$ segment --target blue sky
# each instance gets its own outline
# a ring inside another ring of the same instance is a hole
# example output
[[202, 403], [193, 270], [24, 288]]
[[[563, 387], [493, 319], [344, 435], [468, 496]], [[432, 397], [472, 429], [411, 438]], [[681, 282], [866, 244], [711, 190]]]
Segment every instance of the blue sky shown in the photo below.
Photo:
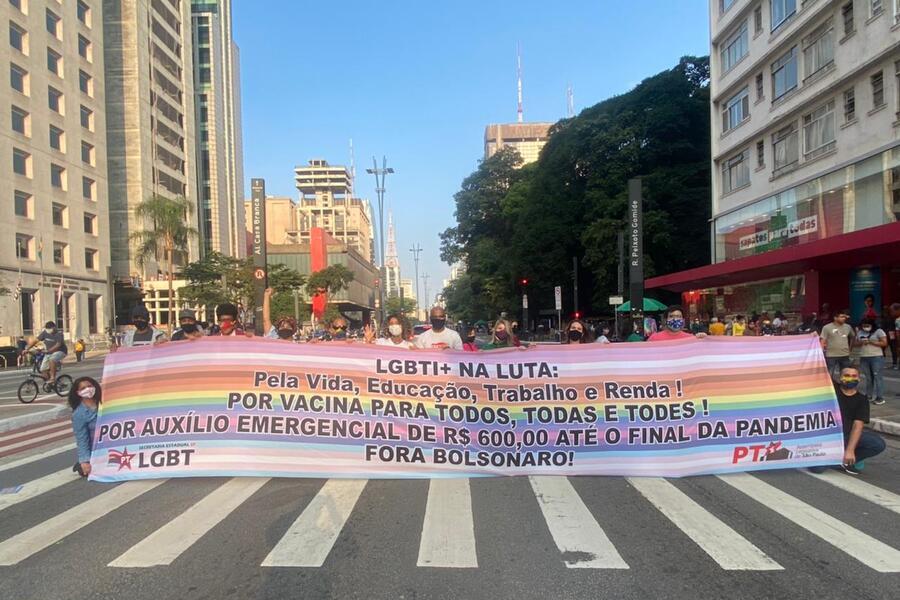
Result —
[[555, 121], [566, 115], [566, 84], [573, 85], [576, 111], [628, 90], [644, 78], [674, 65], [680, 56], [708, 54], [708, 1], [700, 0], [491, 1], [235, 0], [233, 8], [234, 37], [241, 50], [244, 164], [248, 198], [250, 177], [265, 177], [268, 194], [296, 196], [292, 168], [312, 158], [324, 158], [333, 164], [349, 164], [348, 140], [353, 139], [357, 168], [357, 195], [375, 201], [374, 178], [363, 170], [385, 154], [397, 173], [387, 179], [385, 204], [393, 210], [403, 277], [413, 277], [411, 245], [422, 245], [420, 273], [428, 272], [431, 297], [450, 270], [439, 258], [439, 232], [453, 225], [453, 197], [463, 178], [474, 170], [483, 153], [484, 125], [516, 120], [516, 43], [522, 43], [525, 121]]

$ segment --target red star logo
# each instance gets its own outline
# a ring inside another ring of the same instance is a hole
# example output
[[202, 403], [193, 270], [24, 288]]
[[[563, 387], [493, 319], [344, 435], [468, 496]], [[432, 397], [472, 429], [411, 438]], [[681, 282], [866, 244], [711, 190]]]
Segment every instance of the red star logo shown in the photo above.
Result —
[[131, 461], [136, 455], [128, 453], [126, 446], [121, 452], [114, 450], [110, 450], [108, 454], [108, 464], [111, 465], [115, 464], [118, 465], [118, 472], [127, 467], [130, 471], [132, 467]]

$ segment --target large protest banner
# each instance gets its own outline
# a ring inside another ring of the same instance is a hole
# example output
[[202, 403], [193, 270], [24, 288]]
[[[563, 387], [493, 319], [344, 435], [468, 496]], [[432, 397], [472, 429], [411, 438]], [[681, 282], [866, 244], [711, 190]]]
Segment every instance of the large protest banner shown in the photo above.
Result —
[[398, 350], [358, 343], [299, 344], [255, 338], [208, 338], [119, 351], [106, 358], [102, 400], [95, 437], [90, 479], [102, 481], [189, 476], [242, 476], [388, 478], [542, 474], [677, 476], [840, 463], [843, 452], [841, 417], [816, 336], [713, 338], [642, 344], [544, 346], [534, 349], [476, 353]]

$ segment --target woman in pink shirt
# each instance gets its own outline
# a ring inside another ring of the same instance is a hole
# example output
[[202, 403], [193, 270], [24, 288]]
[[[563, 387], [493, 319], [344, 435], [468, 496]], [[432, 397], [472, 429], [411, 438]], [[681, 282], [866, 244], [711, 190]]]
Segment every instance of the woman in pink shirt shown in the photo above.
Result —
[[[684, 312], [682, 307], [678, 305], [671, 305], [665, 310], [664, 318], [663, 329], [651, 335], [647, 341], [651, 342], [672, 340], [693, 337], [690, 333], [684, 331], [685, 325]], [[706, 333], [699, 333], [695, 336], [699, 338], [706, 337]]]

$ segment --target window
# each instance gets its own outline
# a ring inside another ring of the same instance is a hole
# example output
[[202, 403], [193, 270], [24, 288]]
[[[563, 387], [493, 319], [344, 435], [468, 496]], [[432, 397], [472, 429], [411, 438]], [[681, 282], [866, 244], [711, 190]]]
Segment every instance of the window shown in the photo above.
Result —
[[32, 196], [29, 194], [15, 189], [14, 195], [15, 215], [28, 218], [31, 214], [31, 208]]
[[804, 42], [804, 70], [805, 77], [809, 77], [829, 65], [833, 64], [834, 54], [833, 32], [830, 21], [808, 36]]
[[883, 76], [883, 72], [879, 71], [878, 73], [871, 75], [870, 79], [871, 81], [873, 101], [873, 108], [878, 108], [884, 105], [885, 102], [884, 97]]
[[84, 213], [83, 220], [84, 232], [88, 234], [95, 235], [97, 234], [95, 227], [96, 227], [96, 216], [92, 214], [88, 213]]
[[795, 125], [791, 124], [775, 133], [773, 136], [773, 147], [774, 175], [786, 170], [797, 164], [799, 160], [799, 155], [798, 132]]
[[67, 227], [67, 210], [65, 206], [61, 204], [57, 203], [52, 203], [52, 222], [54, 226], [63, 227]]
[[65, 152], [65, 142], [64, 137], [65, 135], [63, 130], [57, 127], [51, 125], [49, 129], [50, 148], [63, 152]]
[[19, 10], [22, 11], [22, 1], [20, 0], [9, 0], [10, 5]]
[[62, 55], [49, 48], [47, 50], [47, 66], [48, 70], [57, 75], [62, 77]]
[[15, 148], [13, 150], [13, 167], [14, 173], [28, 177], [31, 177], [31, 156], [28, 152]]
[[893, 24], [900, 24], [900, 0], [893, 0]]
[[832, 101], [803, 116], [804, 140], [804, 155], [808, 158], [812, 158], [833, 149], [835, 138], [834, 101]]
[[89, 270], [97, 270], [97, 259], [96, 261], [97, 251], [95, 250], [85, 248], [85, 268]]
[[764, 74], [760, 73], [756, 75], [755, 84], [756, 82], [756, 95], [757, 101], [762, 100], [764, 96], [763, 79], [763, 75]]
[[796, 12], [796, 0], [771, 0], [771, 30], [774, 31]]
[[61, 115], [64, 115], [64, 110], [63, 93], [49, 85], [48, 87], [48, 104], [50, 109]]
[[735, 4], [737, 0], [720, 0], [720, 14], [724, 14], [726, 12]]
[[22, 234], [16, 234], [16, 252], [17, 258], [26, 259], [31, 259], [31, 247], [33, 239], [31, 236]]
[[874, 17], [880, 15], [883, 11], [883, 0], [870, 0], [870, 17]]
[[737, 62], [747, 54], [748, 50], [747, 29], [745, 22], [738, 31], [732, 36], [726, 40], [721, 51], [722, 73], [726, 72], [733, 68]]
[[757, 168], [761, 168], [765, 166], [765, 146], [764, 141], [761, 140], [757, 142], [756, 150], [757, 152]]
[[744, 88], [733, 97], [727, 101], [723, 113], [723, 132], [733, 129], [749, 117], [749, 93], [747, 88]]
[[93, 97], [93, 85], [91, 76], [80, 69], [79, 74], [79, 89], [84, 93], [90, 97]]
[[81, 146], [81, 159], [83, 163], [94, 166], [94, 146], [89, 143], [82, 141]]
[[98, 334], [98, 317], [99, 313], [98, 308], [98, 297], [94, 296], [88, 296], [88, 312], [89, 334]]
[[754, 25], [755, 35], [761, 34], [763, 30], [762, 11], [762, 4], [755, 6], [754, 13]]
[[76, 11], [78, 20], [88, 27], [92, 26], [91, 25], [90, 16], [91, 18], [91, 10], [89, 6], [82, 0], [78, 0], [77, 5]]
[[796, 88], [798, 83], [797, 64], [797, 50], [795, 46], [785, 54], [772, 64], [773, 101], [777, 100], [788, 92]]
[[12, 88], [25, 95], [29, 95], [28, 76], [28, 72], [24, 69], [14, 64], [10, 64], [10, 84]]
[[91, 201], [95, 200], [94, 190], [95, 188], [95, 181], [87, 177], [82, 177], [82, 192], [83, 198]]
[[11, 123], [13, 131], [14, 131], [26, 136], [30, 136], [30, 117], [28, 112], [15, 106], [11, 106]]
[[93, 111], [86, 107], [82, 105], [80, 108], [80, 120], [81, 126], [89, 131], [93, 131]]
[[728, 193], [750, 183], [749, 162], [749, 149], [745, 149], [743, 152], [723, 162], [722, 172], [723, 180], [723, 192]]
[[46, 13], [46, 28], [49, 33], [58, 39], [61, 39], [60, 24], [60, 17], [47, 8]]
[[855, 31], [854, 17], [853, 10], [854, 9], [853, 2], [851, 1], [842, 6], [841, 12], [843, 24], [843, 30], [844, 36], [848, 36]]
[[51, 164], [51, 185], [56, 188], [64, 190], [65, 188], [65, 169], [60, 166], [55, 164]]
[[53, 242], [53, 263], [56, 265], [68, 265], [68, 245], [62, 242]]
[[23, 53], [24, 54], [28, 54], [27, 41], [27, 33], [23, 28], [12, 22], [9, 22], [9, 38], [10, 46]]
[[92, 60], [92, 51], [91, 53], [92, 46], [90, 41], [83, 35], [79, 34], [78, 39], [78, 51], [80, 56], [89, 62], [93, 61]]
[[855, 118], [855, 92], [853, 88], [851, 88], [843, 92], [844, 122], [852, 122]]

